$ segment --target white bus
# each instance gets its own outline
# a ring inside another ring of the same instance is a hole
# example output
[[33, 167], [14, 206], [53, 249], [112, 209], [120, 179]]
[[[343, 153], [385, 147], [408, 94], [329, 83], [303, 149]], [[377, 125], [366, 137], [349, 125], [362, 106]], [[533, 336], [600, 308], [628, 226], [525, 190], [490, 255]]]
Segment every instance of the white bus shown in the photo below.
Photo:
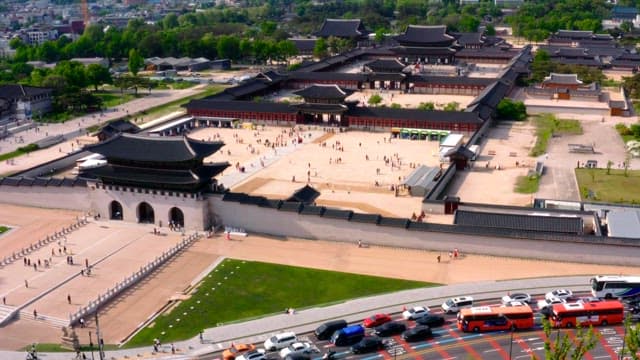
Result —
[[600, 275], [590, 279], [592, 296], [600, 298], [617, 298], [637, 296], [640, 295], [640, 276], [600, 276]]

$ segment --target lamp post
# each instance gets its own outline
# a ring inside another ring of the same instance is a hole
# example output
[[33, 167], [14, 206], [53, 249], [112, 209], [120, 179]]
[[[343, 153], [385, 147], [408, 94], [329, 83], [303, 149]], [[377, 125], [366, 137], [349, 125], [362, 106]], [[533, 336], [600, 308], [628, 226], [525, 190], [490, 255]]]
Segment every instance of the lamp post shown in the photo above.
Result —
[[624, 323], [624, 333], [622, 341], [622, 347], [619, 354], [619, 360], [623, 360], [624, 358], [625, 348], [625, 344], [627, 332], [627, 325], [629, 322], [629, 318], [627, 318]]
[[512, 354], [513, 342], [514, 332], [514, 328], [512, 325], [510, 338], [509, 355], [509, 360], [512, 360]]
[[94, 360], [95, 360], [94, 356], [93, 345], [92, 338], [92, 334], [90, 330], [89, 333], [89, 343], [91, 354], [91, 359]]

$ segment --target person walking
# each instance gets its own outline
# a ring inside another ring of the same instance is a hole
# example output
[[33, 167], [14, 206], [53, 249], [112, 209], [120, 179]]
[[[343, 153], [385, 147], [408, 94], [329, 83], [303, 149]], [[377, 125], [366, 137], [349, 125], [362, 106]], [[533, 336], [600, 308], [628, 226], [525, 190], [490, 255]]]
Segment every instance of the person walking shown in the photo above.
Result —
[[34, 319], [37, 319], [37, 312], [35, 308], [33, 311]]
[[26, 280], [24, 280], [25, 288], [28, 288], [28, 281]]
[[71, 304], [71, 297], [69, 293], [67, 296], [68, 304]]

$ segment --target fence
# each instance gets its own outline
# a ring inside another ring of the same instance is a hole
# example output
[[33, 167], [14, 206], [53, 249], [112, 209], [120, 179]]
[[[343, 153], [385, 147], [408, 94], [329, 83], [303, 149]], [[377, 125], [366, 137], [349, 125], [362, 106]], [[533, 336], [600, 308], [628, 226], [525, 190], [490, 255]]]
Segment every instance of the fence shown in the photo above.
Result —
[[79, 308], [77, 312], [69, 315], [69, 322], [71, 326], [78, 323], [80, 319], [97, 311], [99, 307], [105, 304], [136, 283], [161, 266], [179, 252], [191, 244], [196, 240], [202, 236], [197, 233], [194, 233], [181, 241], [176, 245], [156, 258], [140, 268], [140, 269], [116, 284], [116, 285], [98, 296], [95, 300], [90, 301], [88, 305]]
[[72, 232], [87, 224], [88, 222], [85, 217], [76, 221], [76, 222], [68, 226], [63, 228], [59, 231], [51, 235], [47, 235], [46, 238], [39, 240], [36, 242], [31, 244], [29, 247], [23, 248], [18, 252], [13, 252], [12, 256], [5, 256], [0, 262], [0, 268], [11, 264], [16, 261], [21, 259], [26, 256], [53, 242], [61, 239]]

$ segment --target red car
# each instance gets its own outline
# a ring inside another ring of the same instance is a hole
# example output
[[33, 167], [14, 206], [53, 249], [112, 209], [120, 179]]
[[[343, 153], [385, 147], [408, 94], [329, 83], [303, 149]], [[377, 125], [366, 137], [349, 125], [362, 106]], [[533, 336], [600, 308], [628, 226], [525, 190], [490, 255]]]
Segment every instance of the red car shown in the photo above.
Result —
[[372, 316], [365, 319], [364, 319], [363, 323], [364, 327], [369, 328], [377, 327], [378, 326], [388, 322], [392, 321], [392, 318], [387, 314], [376, 314]]

